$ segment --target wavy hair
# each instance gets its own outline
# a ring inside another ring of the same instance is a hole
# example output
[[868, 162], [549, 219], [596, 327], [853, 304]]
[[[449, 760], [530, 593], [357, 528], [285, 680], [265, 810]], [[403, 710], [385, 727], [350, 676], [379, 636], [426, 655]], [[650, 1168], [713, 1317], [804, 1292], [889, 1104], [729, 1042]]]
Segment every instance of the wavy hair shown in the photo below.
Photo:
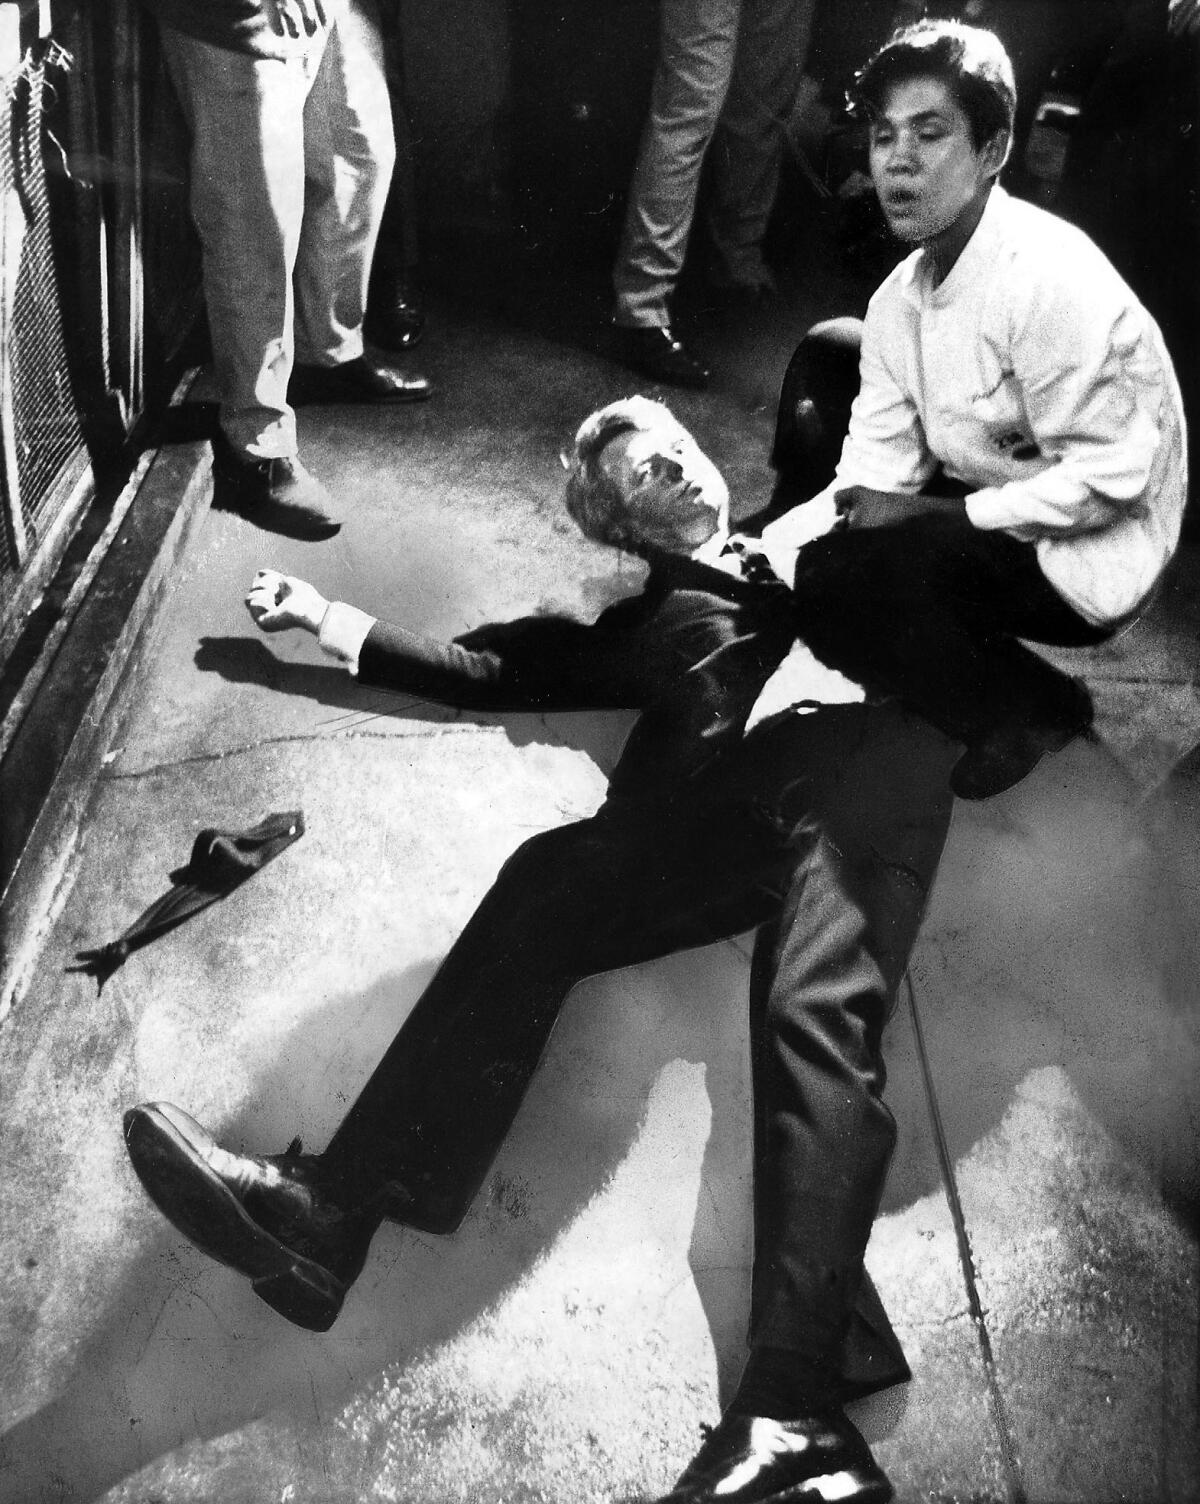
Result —
[[868, 61], [858, 73], [847, 96], [854, 115], [872, 120], [882, 112], [887, 93], [893, 85], [920, 77], [935, 77], [945, 83], [967, 116], [976, 152], [996, 135], [1005, 131], [1011, 141], [1016, 104], [1016, 87], [1012, 63], [1001, 41], [992, 31], [951, 20], [924, 20], [898, 30]]
[[637, 551], [638, 533], [625, 496], [600, 464], [602, 451], [611, 440], [624, 433], [654, 430], [664, 426], [686, 432], [666, 405], [638, 395], [613, 402], [589, 415], [578, 429], [571, 449], [562, 456], [567, 472], [565, 491], [565, 507], [585, 535], [594, 541], [630, 551]]

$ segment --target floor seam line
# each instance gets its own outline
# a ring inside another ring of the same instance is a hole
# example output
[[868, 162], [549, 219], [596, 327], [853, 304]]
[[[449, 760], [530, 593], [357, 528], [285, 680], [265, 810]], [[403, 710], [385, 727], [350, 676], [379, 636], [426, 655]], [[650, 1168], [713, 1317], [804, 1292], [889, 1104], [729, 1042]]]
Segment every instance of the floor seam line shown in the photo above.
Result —
[[953, 1223], [959, 1260], [965, 1283], [971, 1320], [975, 1328], [983, 1365], [991, 1413], [1002, 1455], [1009, 1504], [1029, 1504], [1021, 1463], [1001, 1390], [985, 1314], [979, 1293], [977, 1273], [953, 1163], [934, 1084], [911, 973], [906, 971], [905, 980], [919, 1063], [932, 1124], [943, 1185]]

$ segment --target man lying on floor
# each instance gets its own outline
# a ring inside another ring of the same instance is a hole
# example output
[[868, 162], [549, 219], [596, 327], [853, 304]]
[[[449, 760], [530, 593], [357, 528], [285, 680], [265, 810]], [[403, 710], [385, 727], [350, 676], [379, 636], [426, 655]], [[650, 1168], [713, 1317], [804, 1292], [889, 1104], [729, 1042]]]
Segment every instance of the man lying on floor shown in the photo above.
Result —
[[643, 591], [606, 609], [593, 624], [542, 616], [477, 630], [449, 645], [323, 599], [311, 585], [264, 570], [255, 579], [246, 604], [263, 631], [306, 628], [363, 680], [470, 709], [632, 707], [641, 711], [595, 816], [530, 838], [507, 862], [323, 1152], [231, 1153], [179, 1107], [147, 1103], [126, 1113], [126, 1144], [137, 1174], [160, 1209], [197, 1247], [251, 1279], [255, 1292], [289, 1320], [318, 1331], [333, 1324], [384, 1217], [428, 1232], [453, 1232], [486, 1176], [573, 984], [586, 977], [757, 928], [751, 983], [752, 1068], [755, 1103], [755, 1247], [748, 1365], [728, 1412], [670, 1496], [672, 1504], [706, 1500], [719, 1479], [753, 1473], [761, 1500], [804, 1487], [813, 1497], [885, 1501], [892, 1489], [842, 1408], [847, 1400], [908, 1377], [908, 1370], [862, 1265], [896, 1132], [882, 1097], [881, 1035], [921, 921], [953, 804], [947, 778], [957, 747], [895, 700], [867, 703], [847, 684], [844, 703], [804, 704], [812, 679], [798, 668], [790, 594], [753, 554], [728, 539], [728, 494], [719, 472], [663, 406], [635, 397], [591, 416], [576, 435], [566, 505], [588, 535], [644, 556], [650, 569]]

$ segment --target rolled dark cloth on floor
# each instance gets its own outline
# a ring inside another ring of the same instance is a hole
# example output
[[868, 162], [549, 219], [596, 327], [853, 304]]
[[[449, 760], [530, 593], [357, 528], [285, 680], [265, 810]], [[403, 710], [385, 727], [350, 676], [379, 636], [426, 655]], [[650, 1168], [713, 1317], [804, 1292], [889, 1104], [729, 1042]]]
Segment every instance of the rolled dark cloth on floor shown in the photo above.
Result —
[[223, 897], [281, 853], [304, 833], [304, 819], [301, 810], [273, 813], [246, 831], [204, 829], [196, 836], [188, 864], [169, 873], [171, 888], [156, 900], [118, 938], [98, 948], [78, 951], [70, 971], [96, 976], [100, 988], [134, 950], [139, 949]]

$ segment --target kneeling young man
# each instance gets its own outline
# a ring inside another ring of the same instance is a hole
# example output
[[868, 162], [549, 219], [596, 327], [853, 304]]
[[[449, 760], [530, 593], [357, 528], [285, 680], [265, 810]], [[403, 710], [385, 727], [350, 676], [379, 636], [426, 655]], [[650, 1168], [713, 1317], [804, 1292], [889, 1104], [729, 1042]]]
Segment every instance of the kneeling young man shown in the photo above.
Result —
[[[185, 1111], [148, 1102], [126, 1113], [126, 1144], [137, 1174], [160, 1209], [198, 1247], [250, 1279], [258, 1295], [289, 1320], [316, 1331], [332, 1325], [385, 1216], [427, 1232], [452, 1233], [485, 1178], [572, 986], [584, 977], [758, 928], [751, 980], [752, 1067], [755, 1099], [755, 1243], [749, 1361], [731, 1406], [668, 1498], [682, 1504], [714, 1498], [888, 1500], [892, 1489], [842, 1408], [847, 1400], [908, 1377], [908, 1369], [862, 1264], [896, 1133], [883, 1094], [882, 1033], [925, 908], [949, 820], [952, 745], [896, 702], [827, 704], [807, 714], [777, 674], [795, 639], [790, 593], [753, 558], [727, 542], [727, 490], [717, 470], [664, 407], [635, 397], [591, 416], [577, 434], [566, 504], [588, 535], [643, 556], [651, 567], [642, 593], [607, 608], [593, 624], [542, 616], [479, 629], [449, 644], [376, 620], [273, 571], [257, 575], [246, 604], [262, 630], [307, 629], [368, 682], [475, 709], [629, 707], [640, 713], [594, 817], [535, 835], [510, 857], [323, 1152], [264, 1155], [230, 1153]], [[747, 730], [769, 695], [776, 709]]]
[[[860, 353], [844, 319], [812, 331], [793, 366], [820, 372], [820, 384], [781, 403], [781, 428], [802, 438], [806, 426], [828, 444], [840, 426], [836, 388], [859, 380], [833, 482], [763, 531], [763, 545], [783, 578], [794, 579], [799, 632], [817, 655], [868, 686], [895, 692], [968, 747], [953, 776], [954, 791], [967, 798], [998, 793], [1091, 722], [1087, 691], [1021, 645], [1019, 638], [1070, 647], [1102, 643], [1143, 612], [1177, 543], [1186, 493], [1185, 431], [1180, 392], [1159, 329], [1095, 243], [1076, 227], [1004, 192], [997, 180], [1010, 149], [1015, 102], [1012, 65], [994, 34], [955, 22], [933, 21], [906, 28], [886, 43], [859, 74], [851, 98], [868, 125], [871, 174], [889, 227], [914, 249], [875, 292], [862, 327]], [[788, 444], [777, 444], [776, 463], [788, 467]]]

